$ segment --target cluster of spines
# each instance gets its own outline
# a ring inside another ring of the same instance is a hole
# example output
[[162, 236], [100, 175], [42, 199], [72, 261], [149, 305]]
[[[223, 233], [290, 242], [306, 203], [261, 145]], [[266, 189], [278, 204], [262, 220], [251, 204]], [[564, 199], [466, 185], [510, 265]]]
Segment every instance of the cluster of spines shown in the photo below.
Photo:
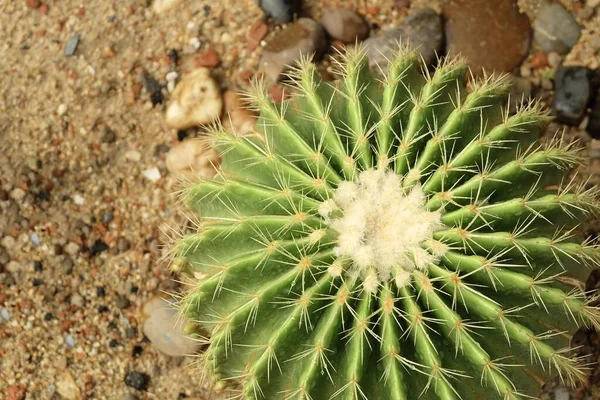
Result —
[[[304, 61], [292, 76], [301, 93], [279, 106], [269, 100], [262, 84], [257, 81], [249, 98], [261, 113], [254, 136], [240, 137], [218, 129], [209, 137], [223, 158], [219, 175], [188, 186], [181, 194], [187, 205], [202, 216], [202, 231], [179, 239], [173, 251], [190, 275], [198, 277], [182, 300], [181, 312], [210, 332], [210, 346], [203, 356], [203, 365], [217, 381], [237, 381], [241, 398], [312, 398], [318, 385], [329, 398], [376, 398], [380, 392], [393, 399], [415, 398], [415, 394], [450, 399], [465, 393], [482, 394], [490, 389], [506, 399], [519, 399], [531, 394], [531, 383], [556, 372], [569, 383], [582, 379], [586, 368], [581, 359], [566, 351], [565, 318], [579, 325], [600, 327], [600, 313], [573, 283], [587, 274], [582, 267], [599, 261], [595, 244], [573, 240], [579, 219], [598, 210], [595, 192], [563, 179], [580, 161], [574, 148], [556, 139], [539, 146], [535, 139], [549, 121], [538, 103], [525, 104], [512, 116], [501, 107], [508, 84], [506, 77], [490, 77], [472, 85], [468, 94], [464, 90], [465, 65], [459, 60], [444, 61], [434, 74], [422, 73], [415, 53], [402, 48], [383, 79], [371, 74], [360, 49], [348, 52], [340, 64], [343, 80], [331, 85], [319, 82], [314, 66]], [[328, 199], [341, 181], [355, 179], [359, 171], [372, 167], [391, 168], [420, 182], [430, 197], [427, 207], [431, 210], [443, 209], [442, 222], [449, 228], [436, 232], [433, 238], [449, 246], [449, 251], [425, 273], [416, 270], [412, 287], [398, 288], [384, 281], [377, 296], [362, 291], [357, 277], [346, 274], [352, 261], [334, 257], [335, 238], [318, 214], [318, 204]], [[276, 394], [264, 392], [273, 382], [279, 388]], [[445, 354], [443, 344], [450, 344], [454, 354]], [[267, 318], [281, 312], [285, 319]], [[478, 379], [456, 379], [467, 375]], [[548, 330], [534, 332], [541, 325]], [[495, 339], [490, 331], [501, 333]]]

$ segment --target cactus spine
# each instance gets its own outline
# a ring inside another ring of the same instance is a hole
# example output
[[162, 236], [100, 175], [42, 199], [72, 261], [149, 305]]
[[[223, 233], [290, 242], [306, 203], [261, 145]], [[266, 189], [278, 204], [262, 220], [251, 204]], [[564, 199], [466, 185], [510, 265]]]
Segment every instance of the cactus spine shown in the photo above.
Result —
[[368, 68], [362, 48], [350, 49], [339, 64], [341, 79], [334, 84], [320, 81], [313, 65], [303, 61], [292, 76], [300, 92], [278, 106], [270, 101], [262, 84], [256, 81], [250, 99], [260, 113], [253, 135], [240, 137], [216, 128], [209, 138], [223, 159], [217, 177], [189, 184], [182, 193], [187, 206], [200, 215], [197, 232], [182, 236], [174, 246], [174, 265], [192, 278], [181, 304], [181, 312], [209, 333], [207, 350], [202, 354], [204, 368], [220, 388], [227, 386], [241, 398], [256, 399], [476, 399], [486, 398], [521, 399], [536, 395], [540, 383], [555, 373], [571, 384], [585, 377], [585, 364], [568, 350], [569, 331], [580, 325], [600, 327], [600, 311], [589, 303], [579, 284], [600, 254], [594, 245], [577, 237], [577, 225], [599, 207], [594, 193], [568, 178], [581, 162], [574, 148], [559, 139], [537, 141], [549, 119], [537, 102], [524, 104], [511, 116], [504, 106], [510, 81], [503, 75], [467, 82], [467, 69], [460, 59], [444, 60], [433, 73], [424, 72], [416, 53], [401, 47], [382, 78]]

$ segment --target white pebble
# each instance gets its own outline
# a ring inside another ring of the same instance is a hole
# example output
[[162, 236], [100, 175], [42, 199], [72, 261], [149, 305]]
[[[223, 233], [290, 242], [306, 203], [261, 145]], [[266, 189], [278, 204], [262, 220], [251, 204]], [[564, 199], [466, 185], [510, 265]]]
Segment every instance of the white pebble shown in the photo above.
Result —
[[19, 188], [15, 188], [10, 192], [10, 196], [13, 200], [18, 201], [20, 201], [25, 197], [26, 193], [23, 189]]
[[194, 37], [190, 39], [190, 44], [195, 48], [193, 49], [197, 50], [201, 47], [201, 43], [199, 39], [196, 37]]
[[178, 75], [179, 74], [175, 71], [170, 71], [172, 72], [167, 73], [165, 77], [167, 81], [173, 81], [177, 79]]
[[60, 104], [57, 110], [57, 113], [59, 116], [63, 116], [67, 111], [67, 105], [63, 103], [64, 104]]
[[32, 244], [36, 247], [40, 245], [41, 241], [40, 237], [39, 236], [36, 232], [34, 232], [30, 234], [30, 239]]
[[0, 315], [5, 321], [9, 321], [10, 319], [10, 315], [7, 309], [6, 308], [2, 308], [0, 311]]
[[144, 170], [142, 173], [145, 178], [151, 181], [156, 181], [160, 179], [161, 178], [161, 174], [158, 168], [154, 167]]
[[90, 65], [88, 65], [87, 68], [88, 72], [93, 76], [94, 76], [96, 72], [94, 68]]
[[79, 194], [75, 194], [73, 197], [74, 203], [77, 205], [83, 205], [85, 203], [85, 199], [80, 195]]
[[75, 341], [71, 334], [67, 334], [65, 338], [65, 343], [69, 348], [73, 348], [75, 345]]
[[187, 24], [186, 28], [188, 31], [193, 32], [198, 32], [198, 26], [194, 23], [191, 21]]

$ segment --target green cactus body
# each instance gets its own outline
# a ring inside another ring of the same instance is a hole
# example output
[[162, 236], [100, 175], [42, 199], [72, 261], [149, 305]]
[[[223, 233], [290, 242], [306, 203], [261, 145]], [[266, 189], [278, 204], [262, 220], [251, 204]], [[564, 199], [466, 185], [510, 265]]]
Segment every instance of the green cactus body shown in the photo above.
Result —
[[351, 49], [340, 64], [342, 78], [334, 84], [319, 81], [313, 65], [304, 61], [292, 77], [301, 91], [278, 106], [269, 100], [260, 82], [255, 85], [251, 99], [261, 115], [252, 135], [241, 137], [216, 129], [210, 140], [223, 159], [217, 177], [190, 184], [182, 193], [187, 205], [201, 217], [197, 232], [183, 236], [174, 246], [175, 266], [192, 279], [181, 303], [181, 312], [210, 335], [202, 364], [219, 388], [227, 387], [243, 399], [476, 399], [487, 398], [520, 399], [536, 395], [542, 381], [556, 374], [571, 383], [585, 378], [585, 364], [568, 350], [570, 332], [579, 325], [599, 327], [600, 313], [584, 295], [581, 282], [600, 254], [591, 243], [577, 239], [576, 226], [598, 207], [594, 194], [567, 178], [581, 161], [573, 148], [559, 140], [537, 142], [549, 119], [537, 103], [525, 104], [510, 117], [503, 106], [509, 84], [505, 75], [466, 83], [467, 69], [461, 60], [444, 61], [433, 73], [423, 72], [416, 53], [401, 48], [383, 78], [368, 69], [362, 49]]

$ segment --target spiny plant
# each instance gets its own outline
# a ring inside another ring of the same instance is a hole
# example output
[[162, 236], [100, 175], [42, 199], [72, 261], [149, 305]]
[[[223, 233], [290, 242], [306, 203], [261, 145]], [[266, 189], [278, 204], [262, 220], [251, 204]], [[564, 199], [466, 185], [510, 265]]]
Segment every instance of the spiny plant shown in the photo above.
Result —
[[333, 83], [322, 81], [311, 63], [305, 60], [290, 74], [297, 93], [279, 105], [270, 100], [261, 82], [255, 82], [249, 98], [260, 114], [253, 133], [242, 137], [216, 127], [209, 138], [223, 159], [216, 177], [191, 183], [181, 192], [186, 205], [200, 215], [195, 232], [181, 236], [173, 247], [175, 268], [190, 277], [189, 287], [181, 299], [180, 312], [207, 333], [207, 347], [201, 358], [203, 368], [219, 388], [230, 388], [236, 397], [251, 399], [521, 399], [535, 396], [542, 382], [555, 374], [571, 385], [585, 378], [587, 364], [569, 349], [570, 334], [577, 326], [600, 327], [600, 313], [581, 287], [590, 266], [598, 262], [600, 252], [590, 241], [580, 239], [578, 224], [599, 210], [595, 193], [571, 178], [581, 161], [575, 147], [560, 138], [539, 141], [550, 119], [538, 102], [524, 102], [513, 115], [504, 107], [510, 82], [507, 76], [470, 77], [463, 59], [443, 59], [433, 73], [426, 70], [415, 52], [401, 46], [383, 74], [370, 70], [362, 48], [350, 48], [338, 64], [340, 79]]

